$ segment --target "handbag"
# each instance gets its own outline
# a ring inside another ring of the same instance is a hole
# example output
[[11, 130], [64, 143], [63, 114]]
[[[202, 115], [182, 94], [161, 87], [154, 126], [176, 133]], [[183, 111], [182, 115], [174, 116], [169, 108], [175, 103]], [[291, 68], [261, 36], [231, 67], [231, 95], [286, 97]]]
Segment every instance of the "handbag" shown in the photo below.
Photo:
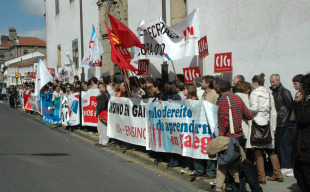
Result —
[[223, 166], [225, 165], [229, 165], [239, 159], [241, 159], [241, 150], [240, 145], [238, 141], [235, 137], [234, 132], [234, 128], [233, 123], [231, 106], [229, 98], [227, 97], [229, 108], [229, 115], [230, 129], [230, 133], [231, 133], [229, 142], [228, 147], [225, 151], [220, 152], [218, 158], [218, 164]]
[[[107, 123], [108, 119], [108, 111], [107, 110], [103, 110], [99, 115], [98, 118], [99, 116], [99, 120], [100, 120]], [[103, 94], [106, 94], [107, 98], [110, 99], [110, 96], [109, 95], [105, 93]]]
[[[272, 142], [271, 130], [270, 126], [270, 122], [269, 121], [267, 125], [258, 125], [253, 119], [251, 129], [251, 134], [250, 139], [251, 145], [264, 145], [271, 144]], [[269, 93], [269, 98], [270, 110], [271, 112], [271, 97]], [[271, 115], [270, 116], [271, 118]]]

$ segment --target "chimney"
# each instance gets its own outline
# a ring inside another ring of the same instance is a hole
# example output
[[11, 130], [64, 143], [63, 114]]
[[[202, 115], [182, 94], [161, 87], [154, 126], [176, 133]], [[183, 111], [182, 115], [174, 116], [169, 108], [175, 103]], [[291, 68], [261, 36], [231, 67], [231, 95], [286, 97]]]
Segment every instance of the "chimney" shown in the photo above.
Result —
[[15, 27], [9, 27], [9, 39], [12, 43], [13, 44], [18, 44], [17, 34], [16, 29]]

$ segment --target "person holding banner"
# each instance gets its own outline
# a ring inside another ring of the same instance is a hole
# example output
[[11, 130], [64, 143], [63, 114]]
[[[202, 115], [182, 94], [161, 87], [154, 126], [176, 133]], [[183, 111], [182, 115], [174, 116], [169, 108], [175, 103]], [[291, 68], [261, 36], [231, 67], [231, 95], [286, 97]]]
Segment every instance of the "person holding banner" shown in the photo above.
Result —
[[103, 83], [99, 83], [99, 90], [100, 92], [98, 96], [97, 97], [96, 113], [96, 117], [99, 117], [99, 119], [97, 127], [99, 138], [99, 142], [95, 144], [96, 146], [101, 147], [108, 147], [108, 142], [109, 138], [107, 134], [107, 117], [108, 111], [107, 113], [108, 107], [108, 105], [110, 97], [109, 93], [106, 88], [106, 84], [102, 82]]

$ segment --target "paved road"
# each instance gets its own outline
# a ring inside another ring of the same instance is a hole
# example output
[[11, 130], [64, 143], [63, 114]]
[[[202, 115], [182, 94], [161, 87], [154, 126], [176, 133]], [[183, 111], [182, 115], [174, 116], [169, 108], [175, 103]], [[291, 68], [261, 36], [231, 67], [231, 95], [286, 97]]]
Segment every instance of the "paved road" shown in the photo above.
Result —
[[99, 148], [89, 143], [60, 130], [48, 127], [44, 124], [30, 116], [16, 109], [9, 109], [9, 104], [0, 104], [0, 192], [16, 192], [20, 191], [25, 192], [36, 192], [51, 191], [55, 192], [66, 191], [82, 192], [89, 191], [132, 191], [136, 192], [143, 191], [153, 192], [164, 191], [182, 191], [186, 192], [199, 190], [192, 184], [160, 170], [153, 166], [129, 158], [108, 149]]

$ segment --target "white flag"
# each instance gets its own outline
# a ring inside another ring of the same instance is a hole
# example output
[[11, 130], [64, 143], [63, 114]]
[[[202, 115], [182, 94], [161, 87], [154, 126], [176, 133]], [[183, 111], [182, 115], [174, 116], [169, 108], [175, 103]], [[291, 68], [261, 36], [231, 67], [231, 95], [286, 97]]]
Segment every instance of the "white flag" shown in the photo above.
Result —
[[198, 55], [198, 41], [200, 36], [199, 23], [199, 11], [197, 8], [191, 13], [182, 21], [178, 24], [172, 27], [167, 26], [161, 18], [156, 19], [138, 27], [140, 30], [140, 39], [144, 45], [147, 50], [147, 54], [143, 49], [142, 51], [141, 48], [137, 54], [138, 57], [145, 56], [149, 59], [161, 59], [164, 57], [165, 60], [177, 60], [187, 56], [191, 56]]
[[40, 91], [44, 85], [45, 86], [48, 82], [53, 82], [53, 77], [48, 70], [41, 59], [40, 60], [40, 56], [38, 59], [38, 63], [36, 79], [35, 88], [35, 95], [38, 96], [40, 95]]
[[95, 31], [94, 25], [93, 27], [92, 35], [91, 37], [89, 45], [90, 55], [90, 59], [94, 65], [101, 62], [101, 56], [104, 52], [102, 45]]

